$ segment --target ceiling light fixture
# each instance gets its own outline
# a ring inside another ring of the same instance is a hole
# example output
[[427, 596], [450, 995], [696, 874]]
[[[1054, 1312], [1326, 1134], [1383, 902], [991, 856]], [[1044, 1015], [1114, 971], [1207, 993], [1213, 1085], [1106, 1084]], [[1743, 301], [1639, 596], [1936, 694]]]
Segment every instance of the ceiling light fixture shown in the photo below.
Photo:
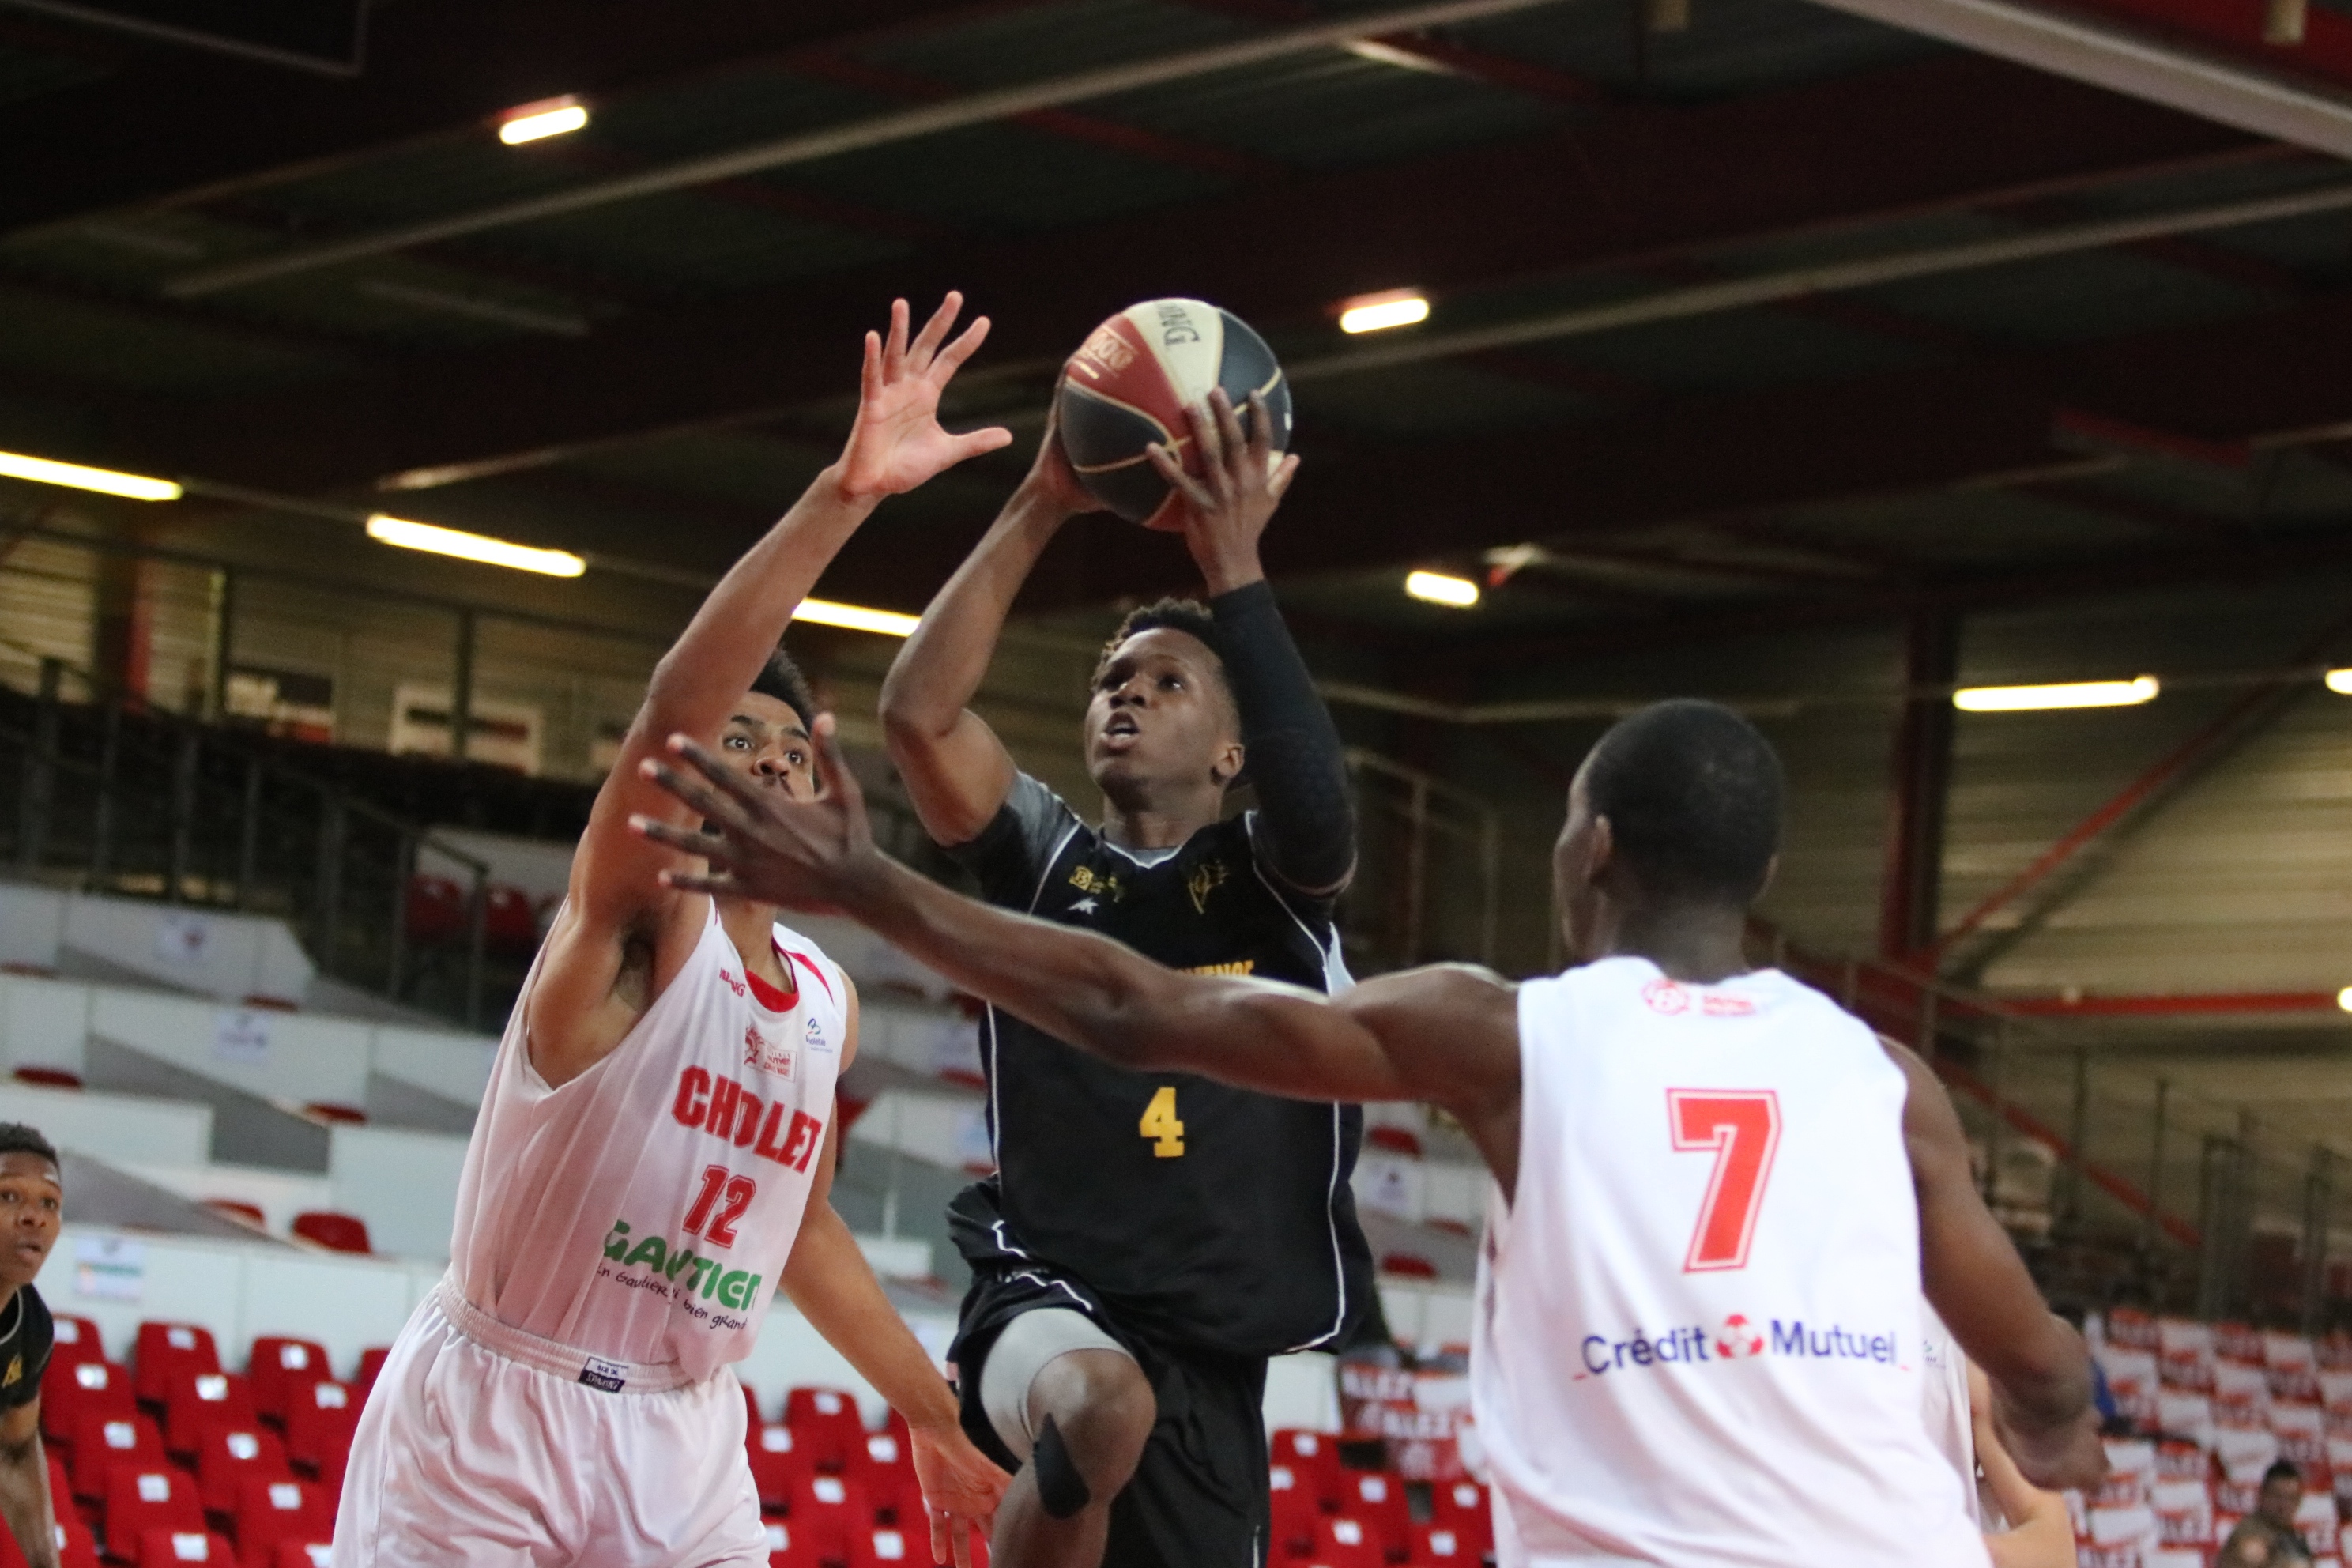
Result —
[[917, 616], [814, 598], [803, 599], [793, 614], [794, 620], [905, 638], [917, 627], [919, 619]]
[[379, 513], [370, 516], [365, 524], [368, 536], [387, 544], [455, 557], [478, 563], [560, 577], [579, 577], [587, 569], [584, 558], [568, 552], [531, 547], [487, 536], [422, 522], [398, 519]]
[[502, 142], [514, 145], [574, 132], [585, 127], [590, 117], [585, 107], [570, 97], [530, 104], [508, 111], [501, 119], [499, 133]]
[[1344, 333], [1360, 334], [1414, 324], [1425, 321], [1431, 312], [1428, 300], [1412, 289], [1397, 289], [1376, 294], [1357, 297], [1340, 302], [1339, 323]]
[[2352, 1012], [2352, 987], [2347, 987], [2337, 994], [2337, 1005], [2344, 1011]]
[[2352, 668], [2336, 668], [2328, 670], [2324, 677], [2325, 684], [2329, 690], [2341, 695], [2352, 696]]
[[1475, 581], [1449, 574], [1423, 570], [1410, 572], [1405, 581], [1405, 592], [1414, 599], [1454, 608], [1470, 608], [1479, 602], [1481, 591]]
[[2139, 705], [2153, 700], [2159, 693], [2159, 683], [2156, 677], [2144, 675], [2132, 679], [1962, 689], [1953, 693], [1953, 705], [1960, 710], [1975, 712], [2020, 711]]
[[15, 453], [0, 452], [0, 476], [151, 501], [175, 500], [184, 494], [183, 487], [174, 481], [49, 460]]

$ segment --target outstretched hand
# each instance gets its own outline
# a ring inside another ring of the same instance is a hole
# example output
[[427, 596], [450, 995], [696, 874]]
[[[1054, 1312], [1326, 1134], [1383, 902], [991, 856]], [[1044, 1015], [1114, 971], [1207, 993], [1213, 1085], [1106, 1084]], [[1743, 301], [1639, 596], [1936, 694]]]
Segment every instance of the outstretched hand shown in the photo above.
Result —
[[975, 1526], [984, 1537], [992, 1531], [994, 1515], [1012, 1477], [975, 1447], [960, 1427], [950, 1426], [941, 1429], [916, 1428], [910, 1430], [913, 1464], [919, 1482], [929, 1528], [933, 1562], [943, 1565], [952, 1560], [957, 1568], [971, 1568], [971, 1534]]
[[1184, 538], [1213, 595], [1263, 578], [1258, 542], [1297, 470], [1300, 459], [1294, 454], [1276, 458], [1269, 410], [1262, 395], [1253, 392], [1248, 401], [1251, 420], [1245, 435], [1235, 409], [1223, 388], [1214, 388], [1205, 405], [1187, 407], [1193, 439], [1201, 457], [1202, 474], [1196, 479], [1168, 447], [1154, 442], [1146, 451], [1155, 469], [1182, 500]]
[[747, 900], [805, 911], [828, 912], [840, 909], [856, 888], [881, 875], [887, 863], [875, 846], [860, 788], [841, 756], [834, 715], [818, 714], [813, 725], [820, 796], [814, 801], [793, 802], [781, 789], [753, 784], [688, 736], [673, 733], [667, 747], [688, 769], [648, 756], [639, 764], [642, 776], [674, 795], [717, 830], [716, 834], [635, 815], [629, 823], [637, 835], [708, 861], [707, 871], [663, 870], [660, 880], [671, 889]]
[[937, 422], [939, 400], [951, 378], [987, 337], [990, 319], [979, 316], [952, 343], [945, 341], [964, 302], [960, 292], [950, 291], [922, 330], [908, 342], [909, 312], [906, 300], [893, 300], [888, 334], [866, 333], [858, 415], [838, 466], [845, 494], [869, 499], [908, 491], [966, 458], [1002, 448], [1012, 442], [1012, 433], [1000, 426], [952, 436]]

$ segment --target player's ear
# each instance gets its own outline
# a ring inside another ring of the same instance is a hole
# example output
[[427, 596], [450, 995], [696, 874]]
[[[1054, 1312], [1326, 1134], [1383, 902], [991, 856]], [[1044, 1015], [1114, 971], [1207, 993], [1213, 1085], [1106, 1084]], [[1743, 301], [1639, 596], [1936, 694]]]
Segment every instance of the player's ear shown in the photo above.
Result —
[[1245, 748], [1239, 740], [1228, 737], [1221, 745], [1211, 764], [1212, 780], [1221, 788], [1231, 785], [1241, 774], [1245, 765]]
[[1751, 904], [1760, 900], [1771, 887], [1776, 878], [1780, 860], [1780, 857], [1776, 854], [1769, 859], [1754, 897], [1749, 900]]

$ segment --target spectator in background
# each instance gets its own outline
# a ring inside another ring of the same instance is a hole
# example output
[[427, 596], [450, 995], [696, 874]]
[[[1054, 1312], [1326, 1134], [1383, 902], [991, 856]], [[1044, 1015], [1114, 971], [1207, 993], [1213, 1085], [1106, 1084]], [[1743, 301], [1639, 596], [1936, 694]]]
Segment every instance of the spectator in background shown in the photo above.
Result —
[[2304, 1490], [2301, 1475], [2293, 1463], [2283, 1460], [2273, 1463], [2264, 1474], [2255, 1510], [2234, 1528], [2215, 1560], [2214, 1568], [2310, 1568], [2315, 1557], [2307, 1542], [2295, 1527]]
[[0, 1247], [0, 1511], [28, 1568], [57, 1568], [58, 1552], [47, 1466], [40, 1436], [40, 1386], [53, 1344], [52, 1317], [33, 1284], [59, 1233], [62, 1193], [58, 1152], [37, 1130], [20, 1124], [0, 1123], [0, 1229], [6, 1244]]

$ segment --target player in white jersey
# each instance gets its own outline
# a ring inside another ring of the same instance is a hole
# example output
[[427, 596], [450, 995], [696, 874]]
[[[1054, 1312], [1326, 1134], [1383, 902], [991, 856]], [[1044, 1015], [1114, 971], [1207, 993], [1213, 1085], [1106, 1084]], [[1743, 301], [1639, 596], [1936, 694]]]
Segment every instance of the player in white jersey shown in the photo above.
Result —
[[718, 584], [658, 668], [577, 850], [568, 895], [511, 1015], [467, 1158], [448, 1274], [401, 1333], [363, 1413], [341, 1500], [331, 1559], [338, 1566], [438, 1564], [677, 1568], [765, 1564], [769, 1549], [744, 1452], [746, 1405], [730, 1365], [749, 1352], [777, 1289], [908, 1419], [937, 1558], [967, 1561], [971, 1524], [986, 1528], [1006, 1478], [961, 1434], [955, 1398], [890, 1303], [828, 1198], [838, 1140], [833, 1084], [856, 1050], [857, 1000], [845, 974], [757, 901], [663, 889], [653, 870], [668, 858], [626, 831], [633, 813], [688, 826], [692, 817], [641, 779], [635, 763], [677, 730], [708, 739], [744, 788], [782, 798], [812, 795], [809, 692], [777, 645], [789, 619], [840, 546], [880, 500], [1011, 438], [1000, 428], [951, 437], [936, 421], [940, 393], [986, 334], [985, 318], [948, 343], [961, 300], [953, 293], [910, 343], [906, 302], [895, 302], [888, 338], [868, 333], [860, 405], [845, 453]]
[[2103, 1472], [2082, 1339], [2047, 1310], [2012, 1246], [1976, 1194], [1958, 1119], [1927, 1066], [1788, 975], [1746, 965], [1744, 923], [1778, 853], [1782, 775], [1768, 742], [1738, 715], [1708, 703], [1674, 702], [1645, 709], [1606, 733], [1577, 773], [1554, 864], [1566, 937], [1581, 967], [1518, 986], [1468, 965], [1438, 965], [1381, 977], [1333, 996], [1244, 978], [1172, 973], [1093, 933], [1028, 920], [955, 896], [878, 855], [824, 718], [816, 737], [829, 797], [804, 805], [756, 795], [683, 735], [671, 745], [701, 776], [651, 761], [646, 770], [723, 829], [707, 872], [665, 872], [668, 883], [843, 910], [974, 993], [1073, 1044], [1137, 1070], [1196, 1071], [1248, 1088], [1320, 1100], [1430, 1100], [1456, 1115], [1494, 1174], [1472, 1360], [1476, 1426], [1495, 1472], [1498, 1552], [1505, 1564], [1984, 1565], [1956, 1468], [1935, 1451], [1922, 1423], [1921, 1290], [1992, 1381], [1994, 1419], [2026, 1475], [2043, 1485], [2087, 1485]]

